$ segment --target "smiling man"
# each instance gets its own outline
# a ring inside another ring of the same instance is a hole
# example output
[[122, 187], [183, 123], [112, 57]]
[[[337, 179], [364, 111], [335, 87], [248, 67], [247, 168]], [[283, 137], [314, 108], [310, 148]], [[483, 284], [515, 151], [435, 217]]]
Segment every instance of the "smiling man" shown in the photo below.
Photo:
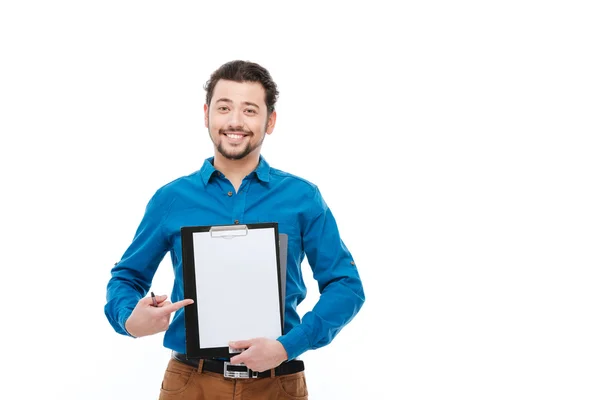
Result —
[[209, 110], [207, 103], [204, 107], [206, 126], [209, 130], [212, 140], [218, 153], [225, 158], [232, 160], [241, 160], [254, 152], [259, 152], [266, 134], [271, 134], [275, 125], [276, 114], [273, 110], [268, 111], [264, 103], [262, 109], [259, 104], [243, 99], [254, 99], [264, 97], [264, 90], [260, 83], [252, 82], [243, 83], [221, 79], [214, 87], [214, 106]]
[[[274, 103], [277, 96], [277, 90], [274, 83], [269, 84], [271, 93], [265, 93], [265, 89], [260, 82], [240, 81], [225, 79], [221, 79], [217, 81], [211, 80], [207, 85], [207, 100], [204, 106], [205, 124], [215, 147], [214, 167], [227, 176], [237, 192], [243, 178], [257, 166], [260, 158], [260, 150], [266, 135], [273, 132], [276, 120], [276, 113], [274, 109]], [[268, 106], [266, 96], [272, 97], [272, 104]]]
[[[107, 288], [106, 316], [113, 327], [120, 334], [137, 338], [165, 331], [164, 346], [172, 352], [160, 389], [160, 399], [219, 399], [223, 398], [266, 399], [308, 399], [308, 393], [304, 373], [304, 363], [297, 358], [306, 351], [326, 346], [358, 312], [364, 303], [363, 287], [352, 255], [341, 239], [335, 219], [316, 185], [304, 179], [271, 167], [260, 153], [265, 136], [273, 133], [276, 121], [275, 104], [278, 97], [277, 87], [269, 72], [259, 64], [243, 61], [233, 61], [223, 65], [213, 73], [205, 86], [204, 120], [215, 149], [214, 156], [206, 159], [198, 171], [173, 181], [158, 189], [147, 205], [145, 213], [132, 242], [112, 269]], [[235, 348], [245, 348], [242, 353], [231, 358], [231, 363], [242, 364], [259, 374], [257, 378], [229, 378], [224, 376], [224, 359], [188, 360], [185, 354], [185, 331], [183, 307], [192, 303], [192, 299], [184, 299], [180, 229], [184, 226], [243, 224], [278, 221], [279, 231], [288, 235], [288, 239], [284, 334], [276, 339], [250, 338], [229, 344]], [[170, 302], [165, 295], [156, 296], [156, 305], [147, 294], [157, 268], [168, 251], [171, 255], [175, 280]], [[306, 256], [321, 294], [313, 309], [300, 318], [296, 307], [306, 298], [306, 289], [301, 272], [301, 264]]]

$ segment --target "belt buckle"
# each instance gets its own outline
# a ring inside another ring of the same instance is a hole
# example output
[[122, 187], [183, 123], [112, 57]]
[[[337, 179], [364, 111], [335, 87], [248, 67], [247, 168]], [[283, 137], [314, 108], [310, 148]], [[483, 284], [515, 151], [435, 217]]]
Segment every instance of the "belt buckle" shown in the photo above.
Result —
[[229, 378], [240, 378], [244, 379], [251, 378], [258, 378], [258, 372], [253, 371], [249, 369], [246, 365], [242, 364], [233, 364], [229, 362], [224, 362], [224, 377]]

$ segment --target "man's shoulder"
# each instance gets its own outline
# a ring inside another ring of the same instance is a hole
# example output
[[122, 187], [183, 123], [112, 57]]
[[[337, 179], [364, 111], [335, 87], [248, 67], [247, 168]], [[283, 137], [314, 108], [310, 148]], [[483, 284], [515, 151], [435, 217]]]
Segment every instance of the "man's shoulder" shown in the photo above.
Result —
[[308, 192], [313, 193], [317, 190], [317, 185], [311, 181], [307, 179], [291, 173], [275, 168], [271, 167], [270, 172], [274, 179], [283, 181], [287, 184], [294, 185], [294, 188], [300, 190], [304, 190]]
[[165, 195], [169, 196], [170, 195], [197, 187], [200, 180], [200, 171], [198, 170], [187, 175], [181, 176], [171, 180], [159, 187], [156, 191], [156, 195], [160, 196]]

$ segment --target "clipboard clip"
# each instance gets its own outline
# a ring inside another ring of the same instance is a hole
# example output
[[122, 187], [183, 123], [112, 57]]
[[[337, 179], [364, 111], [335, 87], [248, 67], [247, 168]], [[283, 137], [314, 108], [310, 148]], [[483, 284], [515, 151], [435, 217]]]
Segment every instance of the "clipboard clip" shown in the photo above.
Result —
[[248, 233], [248, 229], [247, 225], [230, 225], [226, 226], [215, 226], [210, 228], [211, 238], [215, 238], [232, 239], [236, 237], [242, 236], [246, 236]]

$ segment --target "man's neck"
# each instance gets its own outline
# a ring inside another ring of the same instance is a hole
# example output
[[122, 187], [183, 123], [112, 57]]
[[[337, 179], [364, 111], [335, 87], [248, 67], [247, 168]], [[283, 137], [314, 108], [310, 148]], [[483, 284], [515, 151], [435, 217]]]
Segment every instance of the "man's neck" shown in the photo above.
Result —
[[215, 152], [214, 161], [214, 168], [223, 173], [232, 184], [237, 191], [239, 188], [243, 179], [253, 171], [255, 170], [259, 162], [260, 157], [260, 153], [253, 154], [249, 154], [241, 160], [231, 160], [226, 158], [218, 152]]

